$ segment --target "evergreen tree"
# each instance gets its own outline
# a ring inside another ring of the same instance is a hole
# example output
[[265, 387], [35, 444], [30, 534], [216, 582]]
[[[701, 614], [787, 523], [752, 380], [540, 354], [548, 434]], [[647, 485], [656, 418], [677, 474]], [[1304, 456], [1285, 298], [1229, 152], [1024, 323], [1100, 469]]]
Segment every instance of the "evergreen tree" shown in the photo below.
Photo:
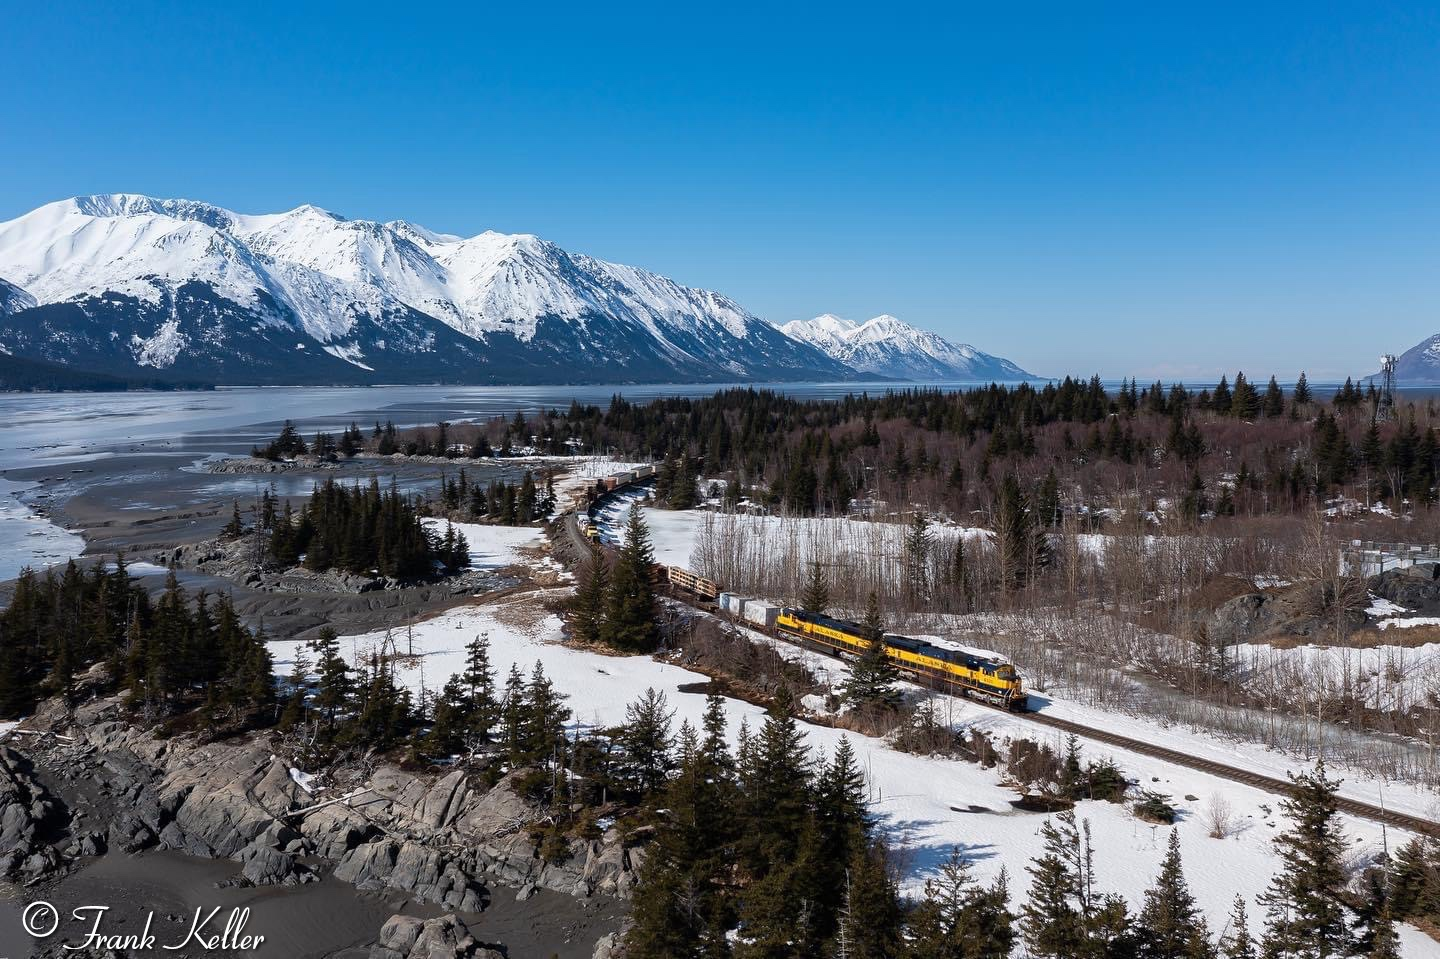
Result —
[[854, 708], [872, 708], [891, 710], [898, 707], [902, 698], [898, 685], [899, 674], [894, 661], [887, 653], [883, 635], [872, 640], [852, 667], [850, 675], [843, 682], [841, 686], [843, 697]]
[[783, 700], [772, 710], [744, 759], [740, 771], [747, 830], [741, 838], [741, 856], [752, 875], [763, 878], [776, 863], [793, 863], [808, 815], [810, 795], [810, 763], [803, 736], [788, 711], [789, 703]]
[[308, 694], [309, 672], [309, 664], [301, 647], [297, 649], [288, 682], [290, 693], [278, 724], [282, 730], [287, 730], [305, 721], [307, 712], [306, 705]]
[[573, 638], [581, 644], [591, 645], [600, 643], [605, 634], [605, 617], [609, 584], [609, 567], [599, 548], [591, 547], [580, 572], [580, 580], [571, 609], [570, 625]]
[[1048, 556], [1043, 535], [1036, 531], [1026, 498], [1013, 474], [1007, 474], [1001, 481], [995, 512], [996, 539], [1002, 587], [1008, 591], [1019, 589], [1028, 583], [1036, 570], [1044, 566]]
[[957, 847], [952, 847], [950, 855], [940, 868], [938, 877], [926, 881], [923, 895], [910, 917], [911, 959], [1008, 959], [1015, 943], [1014, 918], [1008, 907], [1007, 878], [1003, 870], [992, 886], [980, 887], [970, 875], [970, 866]]
[[1070, 959], [1087, 954], [1089, 914], [1082, 906], [1085, 891], [1082, 880], [1082, 858], [1080, 837], [1073, 813], [1066, 811], [1042, 824], [1040, 832], [1045, 851], [1026, 868], [1032, 879], [1030, 893], [1021, 911], [1020, 928], [1027, 948], [1035, 959]]
[[639, 510], [631, 509], [626, 529], [626, 539], [612, 572], [603, 635], [606, 643], [618, 649], [640, 653], [652, 652], [659, 643], [659, 631], [655, 616], [655, 597], [651, 578], [654, 560], [648, 528]]
[[1280, 806], [1292, 825], [1273, 840], [1282, 865], [1261, 901], [1267, 907], [1264, 946], [1265, 959], [1329, 959], [1349, 955], [1353, 945], [1344, 898], [1345, 873], [1342, 859], [1347, 844], [1336, 818], [1336, 798], [1339, 782], [1328, 779], [1323, 761], [1319, 761], [1312, 772], [1291, 777], [1292, 793]]
[[866, 608], [862, 619], [862, 623], [868, 636], [874, 639], [880, 638], [884, 631], [884, 624], [876, 591], [872, 590], [868, 593]]
[[1246, 906], [1243, 896], [1237, 895], [1234, 900], [1228, 929], [1221, 942], [1221, 953], [1225, 959], [1259, 959], [1255, 944], [1250, 936]]
[[896, 887], [887, 869], [883, 849], [877, 844], [868, 844], [851, 859], [845, 892], [840, 929], [847, 959], [892, 959], [900, 953], [902, 912]]
[[464, 722], [462, 733], [466, 742], [472, 750], [489, 742], [494, 728], [499, 718], [500, 704], [497, 698], [494, 680], [494, 671], [490, 663], [488, 635], [483, 633], [476, 636], [466, 647], [466, 668], [461, 678], [465, 700], [460, 717]]
[[1268, 418], [1280, 417], [1284, 412], [1284, 394], [1274, 375], [1272, 375], [1267, 386], [1262, 405], [1262, 413]]
[[[1183, 874], [1178, 834], [1172, 827], [1160, 873], [1154, 885], [1146, 892], [1143, 906], [1136, 923], [1137, 954], [1140, 959], [1213, 959], [1215, 951], [1211, 943], [1204, 918], [1196, 904]], [[1237, 396], [1241, 381], [1237, 376]]]
[[649, 687], [641, 698], [627, 706], [625, 722], [619, 732], [618, 741], [625, 755], [626, 777], [639, 798], [644, 799], [659, 791], [666, 782], [674, 766], [671, 750], [674, 741], [671, 726], [674, 714], [664, 693]]
[[813, 615], [825, 615], [829, 605], [829, 585], [828, 578], [820, 562], [811, 562], [810, 573], [803, 590], [801, 598], [801, 606], [804, 611]]
[[328, 626], [321, 629], [316, 638], [309, 645], [316, 656], [317, 688], [314, 704], [324, 717], [327, 729], [334, 731], [338, 717], [350, 708], [354, 686], [349, 674], [349, 667], [339, 653], [338, 635]]
[[928, 598], [930, 588], [929, 565], [932, 543], [928, 519], [922, 511], [917, 510], [913, 513], [904, 542], [905, 568], [905, 581], [907, 590], [914, 599], [921, 600]]
[[1311, 402], [1312, 396], [1306, 374], [1303, 370], [1299, 376], [1293, 391], [1292, 400], [1294, 407], [1301, 407], [1305, 406]]

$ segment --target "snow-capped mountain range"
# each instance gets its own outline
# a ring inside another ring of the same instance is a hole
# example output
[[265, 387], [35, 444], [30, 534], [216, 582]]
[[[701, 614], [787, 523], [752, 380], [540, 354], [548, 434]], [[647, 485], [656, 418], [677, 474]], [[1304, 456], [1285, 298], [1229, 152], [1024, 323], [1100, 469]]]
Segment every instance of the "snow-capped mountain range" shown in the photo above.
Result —
[[812, 319], [792, 321], [780, 327], [788, 336], [811, 344], [842, 361], [859, 372], [883, 377], [922, 381], [951, 380], [1012, 380], [1032, 377], [1011, 361], [982, 352], [966, 344], [954, 344], [935, 333], [918, 329], [889, 315], [878, 316], [860, 324], [829, 313]]
[[223, 383], [328, 383], [409, 382], [496, 383], [851, 379], [856, 371], [837, 356], [762, 321], [722, 294], [686, 287], [653, 273], [573, 253], [533, 236], [487, 232], [468, 238], [436, 233], [410, 223], [350, 220], [308, 204], [281, 214], [244, 215], [201, 202], [112, 193], [53, 202], [0, 226], [0, 351], [110, 373], [156, 372]]

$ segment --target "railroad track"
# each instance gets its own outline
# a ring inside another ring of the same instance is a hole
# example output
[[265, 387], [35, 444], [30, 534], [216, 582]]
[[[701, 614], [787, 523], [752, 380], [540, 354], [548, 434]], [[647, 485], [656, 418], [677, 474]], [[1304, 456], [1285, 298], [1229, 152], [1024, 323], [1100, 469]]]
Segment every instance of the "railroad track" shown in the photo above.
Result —
[[[1220, 777], [1282, 796], [1290, 795], [1292, 785], [1286, 780], [1160, 746], [1141, 740], [1038, 712], [1010, 712], [1006, 713], [1029, 722]], [[1440, 826], [1435, 821], [1337, 795], [1335, 804], [1340, 811], [1389, 826], [1440, 838]], [[715, 610], [671, 591], [670, 597], [700, 612], [714, 615]], [[564, 521], [567, 532], [578, 547], [587, 543], [571, 516]], [[801, 648], [811, 648], [791, 637], [775, 632], [773, 636]], [[967, 697], [967, 701], [989, 708], [1000, 708]]]
[[[1196, 756], [1104, 730], [1037, 712], [1013, 713], [1030, 722], [1207, 773], [1284, 796], [1290, 794], [1290, 783], [1285, 780]], [[1336, 806], [1340, 811], [1395, 827], [1440, 838], [1440, 823], [1341, 796], [1336, 796]]]

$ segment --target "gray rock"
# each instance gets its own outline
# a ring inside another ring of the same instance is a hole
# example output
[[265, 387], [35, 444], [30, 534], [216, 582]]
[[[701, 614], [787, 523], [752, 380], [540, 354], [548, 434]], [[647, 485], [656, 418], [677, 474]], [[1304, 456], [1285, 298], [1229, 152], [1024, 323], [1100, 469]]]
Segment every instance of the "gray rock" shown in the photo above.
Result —
[[256, 843], [243, 850], [240, 857], [243, 864], [242, 876], [253, 885], [295, 885], [314, 880], [314, 875], [299, 865], [290, 856], [271, 847]]

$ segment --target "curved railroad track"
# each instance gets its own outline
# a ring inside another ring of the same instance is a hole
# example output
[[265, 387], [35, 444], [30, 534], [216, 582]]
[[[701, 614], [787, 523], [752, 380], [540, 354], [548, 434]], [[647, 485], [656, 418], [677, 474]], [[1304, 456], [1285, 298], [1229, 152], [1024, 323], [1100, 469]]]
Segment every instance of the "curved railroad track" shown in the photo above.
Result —
[[[1046, 727], [1220, 777], [1282, 796], [1290, 795], [1291, 784], [1286, 780], [1182, 752], [1116, 733], [1038, 712], [1008, 712], [1012, 716]], [[1440, 838], [1440, 826], [1435, 821], [1337, 795], [1335, 804], [1340, 811], [1392, 827]], [[564, 529], [575, 545], [584, 548], [589, 542], [580, 532], [572, 514], [564, 518]], [[713, 609], [671, 591], [668, 595], [698, 612], [713, 614]], [[774, 633], [775, 637], [805, 649], [801, 644], [782, 634]], [[990, 708], [998, 708], [974, 699], [966, 700]]]

